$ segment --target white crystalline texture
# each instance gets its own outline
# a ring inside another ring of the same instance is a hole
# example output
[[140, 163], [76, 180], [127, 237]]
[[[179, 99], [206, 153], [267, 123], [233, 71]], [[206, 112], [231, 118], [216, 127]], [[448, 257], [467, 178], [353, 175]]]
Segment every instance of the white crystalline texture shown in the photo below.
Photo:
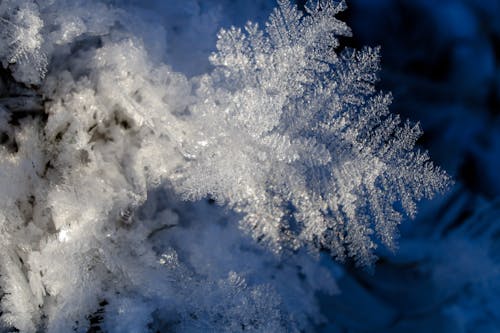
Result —
[[[322, 321], [314, 293], [336, 291], [332, 272], [320, 267], [308, 250], [328, 250], [337, 258], [353, 257], [360, 265], [372, 265], [377, 241], [393, 248], [397, 225], [404, 214], [414, 216], [417, 201], [447, 187], [447, 175], [433, 166], [426, 155], [412, 148], [421, 131], [389, 113], [390, 96], [374, 90], [379, 59], [378, 48], [337, 52], [339, 36], [349, 36], [350, 28], [333, 17], [344, 7], [333, 1], [310, 1], [306, 14], [282, 0], [263, 30], [251, 22], [242, 29], [231, 28], [220, 31], [210, 73], [190, 78], [162, 63], [166, 30], [152, 26], [133, 14], [140, 13], [159, 24], [136, 7], [127, 7], [127, 2], [71, 1], [5, 1], [0, 2], [0, 55], [3, 67], [0, 89], [0, 237], [3, 257], [0, 261], [1, 329], [28, 332], [86, 332], [93, 321], [104, 331], [251, 332], [307, 331]], [[209, 204], [179, 202], [180, 197], [191, 199], [212, 198], [239, 214], [224, 214]], [[247, 239], [234, 225], [236, 219], [257, 242]], [[212, 26], [199, 25], [193, 31], [212, 31]], [[217, 17], [213, 12], [198, 14], [204, 17]]]
[[18, 3], [6, 0], [0, 4], [0, 26], [2, 29], [0, 39], [2, 62], [4, 67], [10, 64], [16, 67], [14, 74], [17, 79], [22, 82], [37, 84], [46, 75], [47, 57], [42, 49], [43, 38], [41, 32], [44, 22], [40, 19], [38, 8], [34, 2], [27, 1]]
[[200, 198], [209, 195], [245, 213], [243, 228], [278, 250], [287, 247], [297, 248], [304, 245], [328, 249], [338, 258], [353, 257], [362, 265], [373, 263], [376, 239], [393, 249], [396, 229], [402, 218], [401, 212], [413, 217], [416, 212], [416, 202], [445, 188], [448, 182], [447, 176], [430, 162], [426, 154], [413, 149], [420, 132], [418, 125], [400, 124], [399, 118], [389, 113], [390, 95], [377, 92], [374, 86], [379, 65], [379, 49], [366, 48], [359, 51], [347, 50], [337, 53], [338, 36], [351, 34], [348, 27], [333, 17], [343, 7], [327, 0], [311, 4], [305, 15], [283, 0], [271, 16], [263, 32], [256, 24], [248, 23], [244, 32], [240, 29], [221, 30], [218, 36], [217, 50], [210, 58], [215, 68], [212, 74], [199, 78], [196, 92], [200, 102], [191, 107], [200, 137], [187, 138], [193, 155], [183, 174], [184, 195], [191, 198]]

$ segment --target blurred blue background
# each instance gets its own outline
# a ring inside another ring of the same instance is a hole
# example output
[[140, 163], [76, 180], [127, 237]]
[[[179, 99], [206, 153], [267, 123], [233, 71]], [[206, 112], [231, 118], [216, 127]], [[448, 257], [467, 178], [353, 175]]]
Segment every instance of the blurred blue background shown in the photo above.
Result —
[[500, 332], [500, 120], [500, 0], [348, 0], [348, 9], [340, 16], [353, 29], [353, 37], [343, 40], [344, 44], [357, 48], [367, 45], [382, 47], [382, 68], [379, 85], [382, 90], [392, 91], [394, 98], [392, 111], [421, 124], [424, 134], [419, 142], [422, 148], [428, 149], [434, 161], [452, 175], [456, 183], [448, 193], [422, 205], [416, 220], [404, 222], [401, 228], [400, 248], [394, 253], [379, 252], [380, 259], [372, 275], [346, 265], [344, 278], [339, 283], [341, 294], [334, 297], [322, 297], [322, 306], [331, 323], [318, 329], [324, 332]]

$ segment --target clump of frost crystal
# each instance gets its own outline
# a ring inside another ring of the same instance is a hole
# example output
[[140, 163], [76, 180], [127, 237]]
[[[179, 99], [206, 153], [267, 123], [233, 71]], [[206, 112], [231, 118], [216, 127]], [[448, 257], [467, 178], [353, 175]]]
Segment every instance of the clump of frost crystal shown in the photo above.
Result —
[[6, 0], [0, 3], [0, 27], [3, 31], [0, 35], [0, 55], [2, 58], [2, 65], [5, 67], [10, 65], [16, 67], [15, 74], [16, 78], [23, 82], [32, 83], [39, 83], [46, 73], [47, 62], [47, 58], [42, 49], [43, 38], [41, 32], [43, 26], [43, 22], [39, 16], [39, 8], [34, 2], [28, 1], [17, 2], [19, 1]]
[[374, 84], [379, 66], [379, 49], [365, 48], [359, 51], [347, 50], [337, 53], [338, 37], [351, 34], [349, 28], [334, 17], [344, 6], [332, 1], [311, 1], [304, 14], [286, 0], [279, 0], [279, 7], [273, 12], [263, 31], [256, 24], [248, 23], [243, 31], [238, 28], [222, 29], [218, 36], [217, 50], [210, 59], [215, 69], [211, 74], [195, 79], [195, 92], [199, 101], [190, 108], [195, 125], [183, 148], [188, 162], [182, 174], [181, 191], [189, 198], [200, 198], [209, 195], [245, 214], [241, 225], [257, 239], [266, 242], [279, 251], [284, 247], [295, 249], [304, 246], [329, 249], [336, 258], [354, 257], [362, 265], [373, 263], [376, 238], [393, 249], [396, 229], [402, 218], [402, 211], [412, 217], [416, 212], [416, 202], [446, 187], [448, 182], [446, 174], [433, 166], [426, 154], [413, 149], [420, 132], [418, 125], [401, 124], [400, 118], [389, 113], [390, 95], [376, 91]]
[[[282, 0], [263, 30], [249, 22], [244, 32], [236, 28], [219, 31], [217, 50], [210, 58], [214, 71], [190, 79], [162, 62], [166, 29], [133, 16], [134, 10], [119, 2], [50, 0], [46, 2], [9, 0], [0, 3], [2, 62], [0, 92], [0, 241], [3, 255], [0, 261], [1, 329], [28, 332], [85, 332], [93, 328], [107, 331], [246, 332], [308, 331], [323, 320], [315, 300], [316, 291], [334, 293], [334, 270], [321, 267], [307, 249], [329, 249], [339, 260], [351, 255], [362, 265], [373, 263], [376, 239], [390, 248], [403, 212], [414, 216], [416, 201], [446, 187], [447, 176], [413, 148], [420, 131], [389, 113], [390, 96], [375, 91], [378, 49], [336, 52], [338, 36], [351, 34], [347, 26], [333, 17], [344, 7], [331, 0], [310, 2], [304, 13]], [[223, 214], [206, 202], [184, 203], [177, 199], [181, 196], [194, 200], [209, 196], [243, 214]], [[237, 220], [259, 243], [249, 239], [234, 226]], [[291, 249], [288, 256], [274, 256], [269, 249], [279, 252]]]

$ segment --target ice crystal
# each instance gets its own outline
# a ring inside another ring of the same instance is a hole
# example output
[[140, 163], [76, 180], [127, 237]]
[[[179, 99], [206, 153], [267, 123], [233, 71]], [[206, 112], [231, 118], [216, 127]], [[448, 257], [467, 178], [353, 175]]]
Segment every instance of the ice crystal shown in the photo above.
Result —
[[349, 27], [334, 17], [344, 6], [331, 1], [310, 2], [304, 14], [287, 1], [282, 0], [262, 31], [257, 24], [248, 23], [243, 31], [238, 28], [222, 29], [218, 36], [217, 51], [211, 56], [214, 72], [198, 79], [196, 90], [200, 102], [190, 107], [198, 126], [186, 144], [190, 162], [184, 173], [184, 192], [189, 197], [198, 198], [209, 195], [245, 214], [243, 225], [255, 238], [271, 245], [278, 251], [285, 247], [296, 249], [304, 245], [329, 249], [336, 258], [354, 257], [362, 265], [372, 263], [377, 240], [389, 247], [395, 247], [394, 238], [403, 213], [414, 217], [417, 201], [445, 188], [448, 182], [446, 174], [432, 165], [426, 153], [413, 149], [420, 134], [419, 125], [404, 124], [387, 110], [392, 96], [376, 91], [375, 85], [379, 63], [379, 50], [375, 48], [338, 51], [338, 36], [350, 35]]
[[[6, 330], [65, 332], [103, 329], [112, 332], [135, 331], [271, 331], [306, 331], [322, 320], [315, 298], [316, 291], [335, 292], [334, 272], [319, 265], [306, 249], [329, 249], [336, 258], [354, 257], [360, 264], [372, 264], [377, 240], [391, 248], [403, 212], [413, 217], [418, 200], [446, 187], [447, 176], [428, 161], [427, 155], [412, 148], [421, 131], [388, 112], [391, 96], [375, 91], [378, 49], [339, 50], [338, 36], [349, 36], [349, 28], [334, 17], [344, 6], [333, 1], [310, 2], [305, 14], [284, 0], [272, 14], [264, 30], [249, 22], [243, 31], [237, 28], [220, 30], [216, 51], [210, 58], [213, 70], [207, 74], [190, 78], [165, 64], [165, 30], [134, 16], [136, 7], [118, 2], [52, 0], [44, 2], [10, 0], [0, 3], [2, 60], [0, 91], [0, 235], [3, 257], [0, 261], [1, 325]], [[241, 214], [225, 214], [204, 202], [189, 205], [178, 200], [179, 194], [191, 199], [210, 197], [244, 215], [241, 225], [260, 242], [279, 252], [293, 249], [290, 256], [277, 256], [249, 239], [233, 225]], [[194, 31], [211, 31], [206, 19]]]

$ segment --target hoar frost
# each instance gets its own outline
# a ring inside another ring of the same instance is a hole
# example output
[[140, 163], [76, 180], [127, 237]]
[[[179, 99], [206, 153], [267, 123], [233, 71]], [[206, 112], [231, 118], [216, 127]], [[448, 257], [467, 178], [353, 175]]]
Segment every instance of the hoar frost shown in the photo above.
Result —
[[[317, 291], [335, 292], [332, 274], [317, 264], [310, 254], [325, 249], [340, 260], [351, 256], [361, 265], [372, 265], [377, 241], [393, 249], [396, 229], [404, 214], [414, 216], [417, 201], [445, 188], [449, 178], [429, 161], [427, 155], [412, 148], [421, 131], [389, 113], [390, 96], [374, 90], [379, 58], [378, 49], [336, 51], [339, 36], [349, 36], [349, 28], [334, 17], [344, 6], [333, 1], [311, 1], [303, 13], [286, 0], [281, 0], [263, 30], [255, 23], [219, 31], [216, 53], [209, 58], [214, 69], [208, 74], [189, 78], [159, 61], [165, 48], [146, 37], [154, 30], [156, 40], [162, 40], [163, 29], [153, 27], [121, 9], [97, 1], [71, 2], [54, 0], [49, 2], [3, 1], [0, 5], [3, 76], [0, 94], [1, 164], [0, 220], [3, 257], [0, 264], [2, 322], [6, 330], [13, 327], [23, 332], [47, 331], [52, 332], [87, 331], [92, 319], [98, 318], [100, 328], [111, 332], [173, 330], [181, 332], [242, 331], [269, 332], [307, 330], [322, 320], [313, 295]], [[239, 213], [241, 227], [257, 241], [251, 241], [233, 227], [237, 216], [220, 214], [203, 201], [190, 206], [175, 199], [178, 195], [190, 199], [212, 198]]]
[[304, 246], [329, 249], [339, 260], [351, 255], [362, 264], [369, 264], [374, 260], [375, 237], [389, 247], [394, 248], [395, 229], [402, 217], [395, 205], [400, 202], [404, 212], [413, 217], [416, 211], [416, 201], [444, 188], [447, 183], [447, 176], [428, 161], [428, 155], [412, 149], [420, 134], [419, 126], [401, 125], [399, 118], [389, 113], [390, 95], [377, 92], [374, 86], [379, 59], [379, 49], [346, 50], [338, 54], [332, 50], [338, 46], [337, 36], [350, 35], [348, 27], [333, 17], [344, 7], [328, 1], [320, 1], [307, 7], [304, 15], [287, 1], [279, 1], [279, 8], [273, 12], [263, 32], [256, 24], [248, 23], [244, 32], [236, 28], [221, 31], [218, 36], [217, 51], [210, 57], [215, 69], [211, 74], [194, 79], [196, 96], [202, 101], [190, 106], [195, 132], [185, 141], [190, 157], [179, 187], [188, 197], [200, 198], [209, 195], [246, 214], [241, 224], [257, 239], [265, 241], [278, 250], [288, 246], [294, 249]]

